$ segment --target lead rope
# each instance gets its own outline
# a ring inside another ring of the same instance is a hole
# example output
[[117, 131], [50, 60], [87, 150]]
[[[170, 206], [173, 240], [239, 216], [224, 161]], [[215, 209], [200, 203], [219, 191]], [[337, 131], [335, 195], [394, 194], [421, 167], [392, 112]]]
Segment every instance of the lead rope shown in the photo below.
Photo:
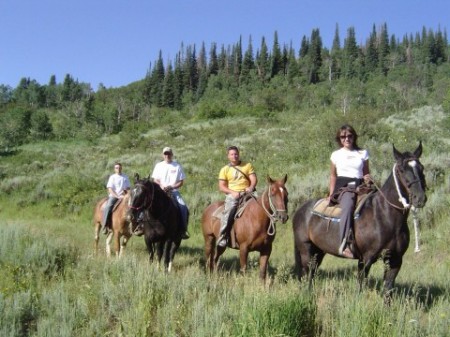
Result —
[[417, 209], [413, 206], [412, 205], [411, 210], [413, 214], [413, 218], [415, 234], [415, 248], [414, 252], [416, 253], [420, 252], [419, 243], [419, 220], [417, 214]]
[[399, 200], [402, 204], [405, 209], [406, 209], [410, 208], [410, 204], [407, 201], [401, 194], [396, 173], [396, 164], [394, 164], [393, 169], [393, 175], [396, 188], [399, 198]]
[[413, 219], [415, 235], [415, 253], [416, 253], [420, 252], [419, 243], [419, 220], [417, 214], [417, 209], [413, 206], [411, 206], [401, 194], [398, 183], [397, 177], [395, 173], [396, 164], [394, 164], [393, 170], [393, 174], [396, 188], [399, 196], [399, 200], [405, 208], [410, 208], [413, 215]]
[[[276, 229], [275, 225], [277, 221], [277, 220], [266, 208], [264, 204], [264, 203], [263, 199], [261, 203], [263, 208], [270, 220], [269, 226], [267, 230], [267, 234], [270, 236], [271, 236], [275, 235], [276, 231]], [[271, 211], [275, 213], [276, 211], [276, 209], [271, 199], [268, 191], [266, 191], [269, 202], [270, 207]]]

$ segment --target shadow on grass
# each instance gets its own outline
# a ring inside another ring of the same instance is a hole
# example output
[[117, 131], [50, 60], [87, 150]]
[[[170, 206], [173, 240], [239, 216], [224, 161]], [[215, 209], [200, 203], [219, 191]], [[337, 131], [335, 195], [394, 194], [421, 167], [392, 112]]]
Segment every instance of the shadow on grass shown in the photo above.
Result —
[[[403, 283], [396, 282], [394, 288], [394, 299], [399, 296], [412, 299], [421, 304], [427, 311], [434, 307], [436, 302], [438, 302], [443, 298], [447, 298], [449, 295], [449, 290], [443, 287], [432, 285], [421, 285], [420, 282], [401, 282]], [[327, 279], [333, 279], [337, 281], [354, 282], [358, 282], [356, 266], [349, 266], [331, 270], [324, 270], [319, 268], [315, 277], [315, 281]], [[364, 282], [362, 290], [368, 289], [375, 290], [382, 296], [384, 288], [384, 281], [382, 276], [380, 277], [369, 274], [368, 279]], [[294, 267], [291, 270], [291, 277], [297, 279], [297, 274]], [[308, 282], [307, 277], [302, 277], [301, 282]], [[277, 273], [276, 269], [274, 269], [273, 273]]]

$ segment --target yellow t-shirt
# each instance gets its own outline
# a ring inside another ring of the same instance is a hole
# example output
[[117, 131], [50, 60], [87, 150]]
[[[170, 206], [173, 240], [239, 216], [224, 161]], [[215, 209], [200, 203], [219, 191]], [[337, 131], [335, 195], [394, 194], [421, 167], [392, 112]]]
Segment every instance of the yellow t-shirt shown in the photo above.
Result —
[[[241, 192], [245, 190], [250, 185], [250, 181], [240, 172], [233, 166], [227, 165], [220, 170], [219, 175], [219, 180], [223, 180], [228, 182], [228, 188], [232, 190], [237, 192]], [[249, 177], [251, 174], [255, 174], [255, 170], [251, 163], [247, 163], [241, 162], [240, 165], [236, 165], [237, 168], [244, 173]]]

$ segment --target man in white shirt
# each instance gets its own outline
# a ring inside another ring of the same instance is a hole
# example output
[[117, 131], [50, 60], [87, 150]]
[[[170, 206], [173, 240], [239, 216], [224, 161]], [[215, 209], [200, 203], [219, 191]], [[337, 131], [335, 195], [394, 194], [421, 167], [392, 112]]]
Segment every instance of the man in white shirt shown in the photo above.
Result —
[[130, 182], [128, 176], [122, 173], [122, 167], [121, 163], [116, 162], [114, 165], [114, 169], [115, 173], [110, 176], [106, 185], [108, 192], [108, 199], [106, 205], [104, 209], [103, 216], [102, 227], [103, 233], [107, 234], [109, 225], [110, 226], [112, 211], [114, 207], [118, 200], [123, 198], [130, 189]]
[[185, 174], [181, 165], [177, 162], [173, 160], [173, 150], [169, 147], [164, 147], [162, 154], [164, 160], [156, 164], [151, 176], [155, 183], [159, 184], [162, 189], [167, 192], [178, 206], [181, 214], [183, 227], [185, 231], [182, 238], [187, 239], [189, 238], [189, 234], [187, 230], [188, 224], [189, 210], [179, 191], [184, 182]]

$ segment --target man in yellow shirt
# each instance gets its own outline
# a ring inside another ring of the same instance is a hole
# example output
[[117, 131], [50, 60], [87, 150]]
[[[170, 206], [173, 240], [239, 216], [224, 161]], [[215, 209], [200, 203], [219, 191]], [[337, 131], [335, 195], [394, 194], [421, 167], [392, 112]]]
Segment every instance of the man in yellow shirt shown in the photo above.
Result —
[[222, 247], [226, 247], [229, 233], [229, 228], [232, 224], [234, 215], [239, 199], [243, 193], [250, 193], [254, 191], [257, 184], [257, 178], [254, 167], [251, 163], [242, 162], [240, 159], [239, 149], [235, 146], [231, 146], [227, 148], [227, 157], [230, 163], [221, 168], [219, 175], [219, 190], [226, 194], [223, 215], [222, 215], [219, 239], [217, 244]]

